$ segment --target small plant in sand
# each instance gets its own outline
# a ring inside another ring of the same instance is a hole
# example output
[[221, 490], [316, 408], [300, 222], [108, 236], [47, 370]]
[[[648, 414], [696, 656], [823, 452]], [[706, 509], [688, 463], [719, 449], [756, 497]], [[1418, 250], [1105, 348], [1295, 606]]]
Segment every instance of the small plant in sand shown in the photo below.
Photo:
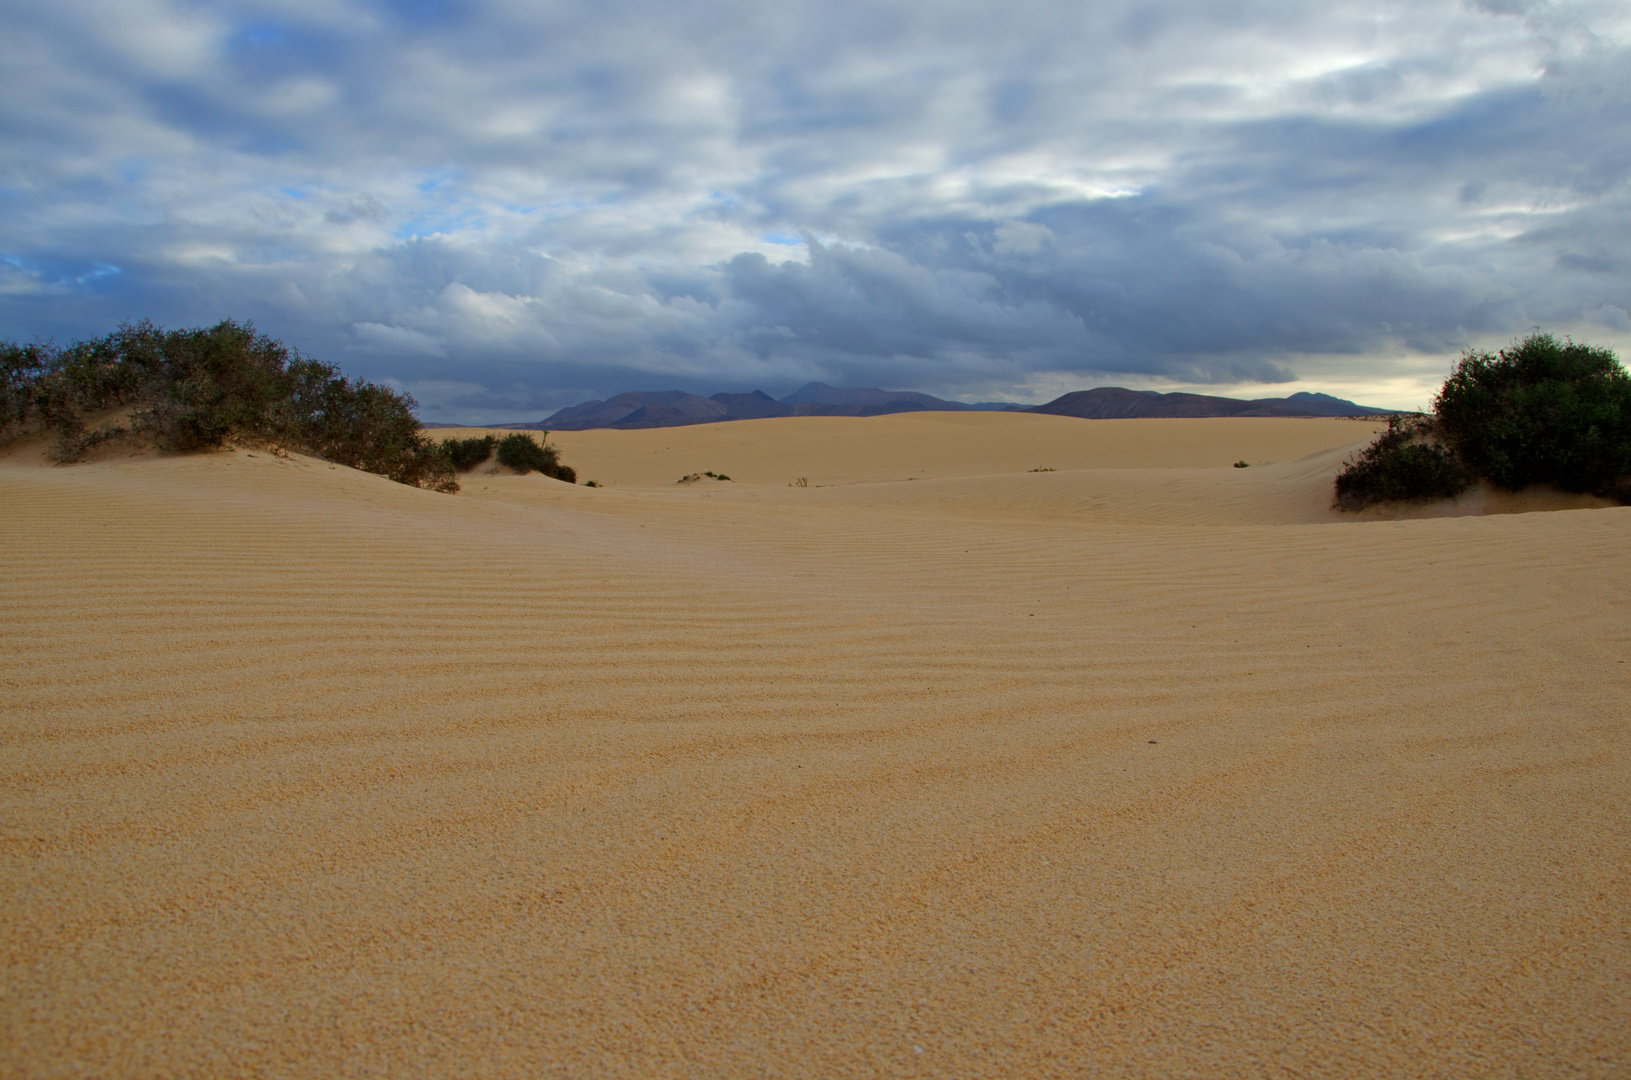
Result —
[[1249, 468], [1249, 462], [1243, 459], [1241, 459], [1234, 463], [1233, 467], [1238, 469]]
[[800, 488], [807, 488], [809, 485], [809, 481], [807, 477], [798, 477], [788, 485], [790, 486]]
[[1390, 418], [1388, 430], [1347, 465], [1336, 481], [1336, 505], [1353, 510], [1382, 501], [1420, 501], [1453, 497], [1478, 479], [1508, 491], [1544, 482], [1566, 492], [1591, 493], [1631, 504], [1631, 377], [1609, 350], [1536, 332], [1494, 355], [1471, 349], [1464, 354], [1434, 400], [1432, 415]]
[[1057, 471], [1054, 467], [1036, 467], [1028, 471], [1032, 473], [1045, 473]]
[[547, 442], [548, 432], [542, 432], [542, 441], [536, 441], [526, 434], [519, 432], [513, 433], [498, 441], [496, 450], [499, 463], [515, 470], [523, 475], [535, 470], [548, 477], [570, 483], [576, 483], [576, 470], [560, 463], [558, 449]]
[[436, 446], [419, 431], [412, 398], [390, 388], [342, 376], [334, 366], [302, 356], [244, 323], [225, 320], [211, 327], [164, 331], [149, 322], [127, 323], [106, 337], [75, 342], [65, 346], [0, 344], [0, 431], [37, 426], [56, 433], [52, 456], [63, 463], [79, 460], [91, 447], [114, 440], [140, 440], [177, 454], [215, 448], [236, 440], [303, 450], [410, 485], [456, 491], [452, 470]]

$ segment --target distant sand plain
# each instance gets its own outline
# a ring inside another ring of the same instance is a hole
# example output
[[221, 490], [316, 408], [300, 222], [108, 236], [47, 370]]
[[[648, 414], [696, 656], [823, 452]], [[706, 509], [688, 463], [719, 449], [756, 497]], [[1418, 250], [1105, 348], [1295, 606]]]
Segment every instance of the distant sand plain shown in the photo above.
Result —
[[[1329, 509], [1331, 475], [1375, 426], [1343, 420], [1078, 420], [1044, 416], [922, 414], [866, 419], [811, 418], [553, 437], [594, 489], [482, 472], [449, 498], [307, 459], [240, 450], [190, 458], [120, 457], [55, 469], [24, 445], [0, 460], [0, 943], [0, 1074], [11, 1076], [980, 1077], [1610, 1077], [1631, 1075], [1631, 508], [1482, 513], [1581, 501], [1475, 495], [1453, 512], [1341, 516]], [[674, 482], [710, 469], [733, 481]]]

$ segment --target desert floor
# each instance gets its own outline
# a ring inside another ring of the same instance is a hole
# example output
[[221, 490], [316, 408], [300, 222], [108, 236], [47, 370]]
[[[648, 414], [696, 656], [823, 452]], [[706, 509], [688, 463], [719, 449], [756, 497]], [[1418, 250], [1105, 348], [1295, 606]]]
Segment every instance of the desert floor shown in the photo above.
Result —
[[1084, 421], [1045, 416], [920, 414], [557, 434], [565, 459], [601, 489], [480, 470], [456, 497], [415, 490], [309, 458], [242, 449], [195, 457], [122, 456], [52, 468], [30, 442], [0, 452], [0, 1073], [8, 1076], [1003, 1077], [1626, 1077], [1631, 1069], [1631, 511], [1560, 498], [1473, 496], [1447, 511], [1342, 516], [1329, 509], [1331, 476], [1373, 425], [1319, 420]]

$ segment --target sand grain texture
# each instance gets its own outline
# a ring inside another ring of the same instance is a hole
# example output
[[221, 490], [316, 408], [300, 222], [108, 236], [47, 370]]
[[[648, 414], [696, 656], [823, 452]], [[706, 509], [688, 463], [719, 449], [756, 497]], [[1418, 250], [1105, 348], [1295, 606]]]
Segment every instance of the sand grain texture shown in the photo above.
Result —
[[[22, 1076], [1193, 1076], [1610, 1077], [1631, 1075], [1631, 775], [1628, 508], [1526, 513], [1343, 518], [1328, 510], [1330, 474], [1371, 427], [1343, 420], [1115, 421], [932, 413], [867, 419], [815, 418], [556, 436], [566, 461], [605, 490], [482, 472], [449, 498], [314, 461], [241, 451], [51, 468], [21, 450], [0, 463], [0, 886], [4, 891], [0, 1074]], [[709, 468], [735, 480], [674, 484]]]

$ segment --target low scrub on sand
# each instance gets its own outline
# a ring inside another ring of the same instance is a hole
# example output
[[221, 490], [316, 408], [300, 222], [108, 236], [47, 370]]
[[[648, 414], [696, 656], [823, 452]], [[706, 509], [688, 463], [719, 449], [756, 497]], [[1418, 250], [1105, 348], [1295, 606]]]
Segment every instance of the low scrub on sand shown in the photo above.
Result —
[[558, 449], [547, 442], [548, 432], [543, 432], [543, 441], [536, 441], [526, 434], [517, 432], [509, 435], [498, 441], [496, 450], [499, 463], [524, 475], [535, 470], [546, 476], [569, 483], [576, 483], [576, 471], [559, 461]]
[[1431, 415], [1392, 418], [1388, 430], [1346, 466], [1336, 480], [1336, 505], [1354, 510], [1384, 501], [1427, 501], [1453, 497], [1478, 480], [1512, 492], [1542, 482], [1566, 492], [1595, 494], [1631, 504], [1631, 377], [1610, 350], [1536, 333], [1495, 354], [1472, 350], [1464, 354], [1436, 397]]
[[1354, 510], [1385, 501], [1426, 501], [1456, 497], [1472, 483], [1473, 477], [1453, 452], [1443, 444], [1434, 417], [1420, 415], [1390, 417], [1387, 430], [1345, 467], [1335, 482], [1337, 506]]
[[93, 445], [118, 440], [143, 441], [180, 454], [222, 446], [229, 441], [251, 441], [308, 452], [409, 485], [457, 491], [450, 460], [419, 429], [412, 397], [379, 385], [342, 376], [334, 366], [302, 356], [245, 324], [226, 320], [211, 327], [165, 331], [146, 321], [124, 325], [106, 337], [74, 342], [67, 346], [0, 344], [0, 437], [16, 429], [45, 428], [56, 433], [51, 455], [60, 462], [78, 461]]
[[442, 440], [440, 448], [454, 470], [461, 472], [470, 471], [489, 459], [493, 454], [499, 440], [495, 436], [490, 435], [478, 438], [455, 439], [451, 438]]

